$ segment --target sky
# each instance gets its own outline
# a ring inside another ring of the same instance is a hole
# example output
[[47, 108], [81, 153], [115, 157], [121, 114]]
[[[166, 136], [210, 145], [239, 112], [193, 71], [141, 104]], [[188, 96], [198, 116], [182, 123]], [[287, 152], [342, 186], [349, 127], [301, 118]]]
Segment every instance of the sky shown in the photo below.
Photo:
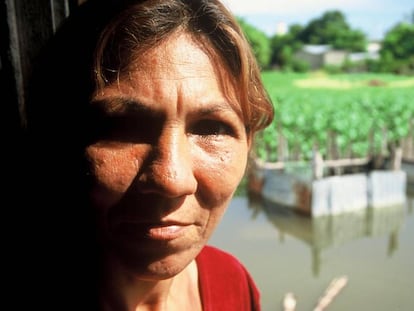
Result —
[[222, 0], [227, 7], [237, 16], [241, 17], [251, 24], [260, 29], [269, 35], [273, 35], [279, 27], [284, 25], [299, 24], [305, 26], [310, 20], [321, 17], [323, 13], [329, 10], [340, 10], [345, 16], [346, 20], [352, 29], [358, 29], [362, 31], [366, 34], [368, 39], [378, 40], [383, 38], [386, 32], [397, 23], [406, 20], [410, 14], [414, 11], [414, 0]]

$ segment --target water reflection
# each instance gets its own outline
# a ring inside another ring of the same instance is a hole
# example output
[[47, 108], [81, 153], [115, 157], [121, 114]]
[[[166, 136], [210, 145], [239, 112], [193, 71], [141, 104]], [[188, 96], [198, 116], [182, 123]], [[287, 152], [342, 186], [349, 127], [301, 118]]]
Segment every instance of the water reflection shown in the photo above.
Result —
[[[386, 250], [386, 254], [389, 258], [395, 253], [399, 245], [399, 232], [404, 220], [406, 209], [405, 205], [399, 205], [377, 208], [367, 208], [352, 212], [315, 217], [310, 217], [299, 214], [288, 208], [276, 204], [267, 200], [253, 196], [249, 196], [248, 201], [248, 206], [252, 211], [254, 217], [263, 212], [272, 225], [277, 229], [279, 236], [279, 240], [283, 243], [286, 235], [293, 237], [309, 245], [311, 251], [312, 263], [312, 271], [314, 276], [319, 276], [321, 268], [321, 255], [323, 251], [334, 247], [341, 246], [351, 241], [369, 237], [369, 238], [388, 236], [388, 245]], [[413, 207], [413, 200], [407, 200], [408, 213], [412, 213]]]

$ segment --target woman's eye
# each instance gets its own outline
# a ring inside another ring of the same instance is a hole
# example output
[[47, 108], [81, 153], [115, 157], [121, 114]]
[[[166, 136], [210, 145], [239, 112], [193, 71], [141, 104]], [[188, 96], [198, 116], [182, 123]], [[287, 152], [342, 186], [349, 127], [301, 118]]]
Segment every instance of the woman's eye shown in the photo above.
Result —
[[213, 120], [201, 120], [196, 123], [191, 127], [190, 132], [193, 134], [201, 136], [211, 136], [228, 135], [232, 135], [235, 133], [234, 132], [231, 126], [221, 121]]
[[96, 134], [96, 140], [102, 140], [124, 142], [146, 143], [150, 143], [154, 141], [154, 139], [159, 131], [159, 125], [154, 120], [137, 118], [119, 117], [112, 117], [103, 120], [97, 125]]

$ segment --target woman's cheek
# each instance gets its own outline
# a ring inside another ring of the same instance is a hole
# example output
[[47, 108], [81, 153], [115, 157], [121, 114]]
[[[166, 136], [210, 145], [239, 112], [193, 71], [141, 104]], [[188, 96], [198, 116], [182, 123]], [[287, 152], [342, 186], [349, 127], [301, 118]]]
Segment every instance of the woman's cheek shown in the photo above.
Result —
[[233, 194], [240, 182], [244, 174], [247, 161], [247, 144], [240, 143], [224, 144], [207, 149], [203, 148], [196, 163], [197, 163], [197, 177], [199, 184], [201, 184], [200, 190], [204, 188], [204, 197], [217, 202], [229, 199]]
[[131, 156], [131, 153], [124, 149], [115, 149], [117, 150], [95, 147], [92, 146], [87, 148], [87, 154], [91, 164], [91, 171], [94, 178], [94, 186], [92, 192], [92, 198], [99, 206], [104, 205], [111, 206], [121, 199], [121, 198], [130, 186], [137, 174], [139, 165], [136, 157]]

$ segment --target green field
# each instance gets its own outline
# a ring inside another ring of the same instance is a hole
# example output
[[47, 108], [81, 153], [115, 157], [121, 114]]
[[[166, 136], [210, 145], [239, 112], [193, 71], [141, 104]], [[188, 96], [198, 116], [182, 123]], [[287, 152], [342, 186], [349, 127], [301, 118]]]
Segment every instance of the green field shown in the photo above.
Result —
[[316, 146], [324, 158], [340, 157], [364, 157], [370, 154], [382, 154], [392, 147], [398, 146], [402, 138], [412, 135], [414, 124], [414, 77], [407, 77], [384, 74], [348, 74], [328, 75], [321, 72], [304, 74], [273, 72], [262, 72], [263, 81], [275, 107], [275, 120], [256, 140], [258, 156], [264, 160], [271, 161], [282, 160], [309, 160], [312, 155], [312, 151]]

